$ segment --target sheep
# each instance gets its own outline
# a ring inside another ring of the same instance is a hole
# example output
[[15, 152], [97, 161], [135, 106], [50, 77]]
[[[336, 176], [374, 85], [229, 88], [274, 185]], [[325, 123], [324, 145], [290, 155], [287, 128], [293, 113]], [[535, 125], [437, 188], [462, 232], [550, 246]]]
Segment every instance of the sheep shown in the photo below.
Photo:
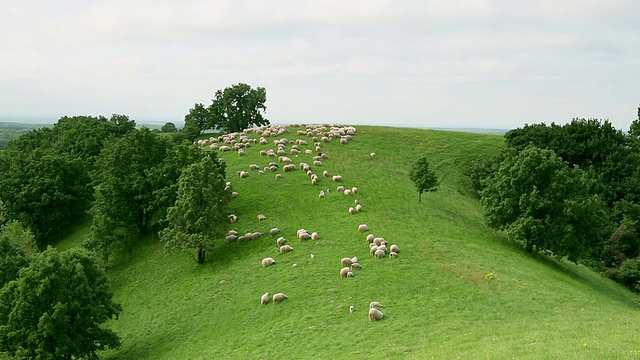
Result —
[[347, 278], [351, 277], [355, 277], [355, 274], [353, 272], [349, 271], [350, 272], [347, 272], [346, 276]]
[[370, 158], [373, 159], [376, 157], [376, 153], [375, 152], [371, 152], [369, 155]]
[[287, 252], [293, 251], [294, 250], [291, 246], [287, 245], [282, 245], [284, 246], [280, 246], [279, 250], [281, 254], [283, 254]]
[[282, 178], [282, 174], [276, 174], [275, 177], [275, 179], [281, 179]]
[[358, 231], [361, 232], [365, 232], [369, 230], [368, 226], [365, 224], [360, 224], [358, 227]]
[[340, 192], [344, 191], [344, 186], [338, 186], [337, 189], [338, 192]]
[[229, 230], [227, 233], [227, 235], [238, 235], [238, 232], [234, 230]]
[[376, 245], [372, 243], [370, 249], [370, 255], [375, 255], [376, 250], [377, 252], [377, 247]]
[[382, 312], [375, 308], [370, 308], [368, 315], [370, 321], [376, 321], [381, 319], [385, 316], [384, 315]]
[[283, 237], [279, 237], [276, 241], [277, 246], [279, 247], [283, 245], [286, 241], [287, 240]]
[[320, 191], [319, 196], [319, 198], [322, 198], [326, 196], [325, 192], [324, 191]]
[[235, 191], [231, 193], [230, 197], [233, 198], [234, 198], [238, 196], [238, 192], [235, 192]]
[[332, 175], [332, 181], [336, 182], [341, 181], [342, 181], [342, 176], [338, 175], [334, 175], [333, 177]]
[[327, 170], [324, 170], [323, 173], [324, 178], [325, 177], [329, 177], [329, 174]]
[[314, 259], [315, 257], [315, 256], [312, 252], [310, 255], [311, 259]]
[[352, 304], [349, 308], [349, 313], [353, 313], [354, 309], [354, 307]]
[[382, 244], [381, 243], [378, 247], [378, 250], [382, 250], [386, 252], [387, 250], [387, 249], [386, 245]]
[[390, 252], [389, 255], [390, 258], [395, 258], [398, 254], [395, 252]]
[[273, 295], [273, 302], [276, 303], [282, 302], [283, 300], [288, 299], [287, 295], [286, 295], [282, 293], [277, 293]]
[[270, 295], [268, 291], [267, 293], [263, 294], [261, 298], [261, 304], [263, 305], [267, 305], [269, 300], [269, 295]]
[[357, 263], [358, 262], [358, 258], [357, 256], [353, 256], [355, 257], [351, 258], [351, 262], [353, 263]]
[[355, 208], [356, 211], [358, 212], [362, 212], [362, 206], [361, 204], [357, 204]]
[[267, 218], [264, 214], [261, 214], [257, 215], [257, 217], [258, 221], [262, 221], [267, 219]]
[[373, 241], [375, 238], [374, 234], [368, 234], [366, 238], [366, 242], [370, 244], [374, 242]]
[[357, 194], [359, 191], [360, 190], [356, 187], [352, 187], [352, 188], [351, 190], [353, 194]]
[[228, 215], [229, 218], [231, 223], [235, 223], [238, 219], [237, 215], [233, 214]]
[[348, 267], [343, 267], [340, 271], [340, 276], [341, 278], [345, 278], [347, 277], [347, 273], [350, 272], [350, 268]]
[[384, 258], [386, 256], [386, 252], [385, 251], [381, 249], [377, 249], [374, 254], [376, 258], [381, 259], [379, 258]]
[[262, 259], [262, 266], [265, 267], [276, 264], [276, 260], [270, 257], [269, 257]]
[[322, 162], [317, 160], [313, 162], [314, 166], [323, 166]]
[[305, 229], [299, 229], [297, 232], [297, 236], [300, 241], [311, 239], [311, 234]]
[[351, 214], [355, 214], [356, 212], [355, 208], [351, 207], [348, 209], [348, 212]]
[[398, 253], [399, 251], [398, 246], [395, 244], [393, 244], [391, 245], [389, 250], [392, 252]]
[[271, 229], [270, 228], [270, 233], [273, 237], [274, 236], [280, 232], [279, 228], [275, 227]]
[[250, 163], [249, 168], [253, 170], [258, 170], [259, 168], [260, 167], [256, 164], [251, 164]]
[[311, 239], [315, 241], [317, 241], [319, 237], [318, 233], [317, 232], [313, 232], [311, 235]]
[[238, 155], [238, 156], [242, 156], [246, 155], [245, 151], [242, 149], [240, 149], [237, 151]]
[[351, 269], [361, 269], [361, 265], [358, 263], [356, 262], [351, 264]]
[[263, 235], [263, 233], [261, 232], [254, 232], [251, 234], [251, 238], [253, 239], [257, 239], [259, 237]]
[[244, 171], [240, 171], [238, 175], [242, 178], [245, 178], [249, 176], [249, 172]]
[[227, 235], [226, 238], [227, 243], [230, 243], [237, 239], [237, 236], [235, 235]]
[[348, 195], [347, 196], [351, 194], [351, 190], [349, 189], [344, 189], [344, 195]]
[[370, 309], [373, 308], [383, 308], [384, 306], [380, 303], [376, 301], [372, 301], [371, 303], [370, 301]]
[[342, 258], [341, 261], [341, 265], [344, 267], [352, 265], [352, 261], [350, 257], [349, 259], [348, 257], [346, 258]]

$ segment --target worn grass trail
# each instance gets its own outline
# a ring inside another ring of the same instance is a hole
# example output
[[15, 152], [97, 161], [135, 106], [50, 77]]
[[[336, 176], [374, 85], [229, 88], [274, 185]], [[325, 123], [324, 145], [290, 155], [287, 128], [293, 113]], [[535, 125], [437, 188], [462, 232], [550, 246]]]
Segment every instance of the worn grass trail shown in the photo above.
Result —
[[[360, 126], [352, 141], [344, 146], [335, 141], [321, 146], [329, 156], [322, 167], [311, 167], [319, 174], [324, 170], [344, 176], [343, 186], [358, 186], [360, 193], [349, 197], [335, 191], [338, 184], [322, 177], [316, 187], [300, 169], [276, 180], [272, 171], [260, 176], [255, 170], [244, 180], [234, 174], [254, 163], [263, 167], [271, 160], [258, 155], [259, 150], [274, 148], [273, 144], [250, 147], [243, 158], [234, 153], [223, 153], [229, 178], [239, 195], [231, 204], [239, 219], [232, 227], [240, 232], [260, 231], [266, 234], [271, 227], [279, 227], [295, 251], [280, 256], [273, 236], [267, 235], [251, 242], [226, 244], [224, 240], [200, 267], [186, 254], [164, 252], [156, 237], [143, 238], [130, 256], [123, 256], [109, 271], [117, 298], [125, 310], [120, 319], [109, 324], [123, 338], [123, 348], [103, 354], [106, 359], [196, 359], [349, 358], [484, 359], [634, 358], [640, 355], [640, 324], [634, 295], [584, 268], [527, 253], [484, 225], [480, 203], [474, 198], [463, 172], [473, 158], [498, 152], [504, 142], [501, 136], [439, 131]], [[422, 154], [426, 154], [442, 183], [439, 192], [424, 194], [422, 204], [407, 174], [412, 163]], [[369, 256], [364, 234], [357, 231], [357, 224], [368, 223], [370, 232], [400, 246], [399, 258], [376, 260]], [[358, 256], [363, 268], [355, 272], [355, 278], [339, 279], [340, 258]], [[367, 319], [368, 302], [376, 300], [384, 304], [385, 319], [371, 324]], [[287, 294], [289, 299], [280, 304], [260, 305], [260, 296], [266, 292]], [[294, 237], [298, 228], [319, 232], [320, 240], [300, 242]], [[351, 216], [347, 210], [358, 198], [364, 211]], [[263, 269], [260, 260], [271, 255], [279, 263]], [[311, 155], [302, 153], [293, 163], [310, 162]], [[332, 189], [325, 199], [317, 197], [320, 190]], [[258, 223], [256, 215], [265, 213], [267, 220]], [[310, 138], [295, 135], [295, 129], [286, 138]], [[368, 158], [369, 152], [377, 152], [376, 160]], [[355, 313], [349, 315], [348, 306], [354, 305]]]

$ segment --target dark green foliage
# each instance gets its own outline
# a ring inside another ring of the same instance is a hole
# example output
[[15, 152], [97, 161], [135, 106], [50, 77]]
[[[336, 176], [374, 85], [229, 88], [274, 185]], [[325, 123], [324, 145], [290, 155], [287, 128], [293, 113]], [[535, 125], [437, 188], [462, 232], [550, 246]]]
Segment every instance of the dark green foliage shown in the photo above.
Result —
[[429, 162], [426, 157], [420, 157], [417, 161], [412, 167], [409, 173], [409, 176], [411, 180], [415, 185], [419, 194], [419, 202], [421, 202], [421, 196], [423, 192], [432, 192], [437, 191], [439, 184], [438, 179], [436, 175], [430, 168]]
[[34, 236], [28, 229], [23, 228], [18, 221], [12, 221], [0, 227], [0, 289], [10, 281], [17, 278], [19, 270], [29, 265], [30, 260], [37, 252]]
[[15, 358], [42, 359], [62, 359], [81, 358], [98, 359], [96, 351], [120, 347], [120, 339], [113, 331], [100, 327], [104, 322], [119, 315], [122, 310], [120, 305], [113, 302], [113, 297], [107, 276], [90, 255], [79, 249], [58, 253], [53, 247], [35, 256], [28, 267], [23, 269], [16, 280], [10, 282], [0, 290], [0, 350]]
[[178, 131], [178, 130], [174, 123], [170, 122], [166, 122], [161, 128], [160, 131], [164, 133], [174, 133]]
[[95, 202], [91, 212], [93, 216], [93, 237], [87, 245], [91, 249], [100, 253], [105, 261], [116, 248], [123, 245], [129, 247], [128, 241], [139, 234], [147, 234], [153, 227], [162, 228], [166, 213], [166, 209], [175, 203], [177, 188], [177, 182], [183, 167], [197, 160], [203, 156], [194, 146], [176, 145], [168, 138], [156, 135], [148, 129], [130, 131], [124, 138], [113, 140], [106, 144], [96, 162], [96, 170], [93, 181], [96, 185]]
[[160, 238], [165, 244], [165, 249], [197, 250], [197, 261], [200, 265], [205, 262], [206, 251], [210, 251], [213, 247], [215, 241], [224, 237], [229, 225], [228, 214], [228, 203], [230, 199], [230, 192], [225, 189], [225, 181], [224, 166], [215, 157], [215, 152], [210, 155], [185, 168], [179, 179], [177, 199], [174, 206], [169, 208], [167, 214], [168, 226], [160, 232]]
[[204, 105], [200, 103], [196, 103], [193, 108], [189, 110], [189, 113], [185, 117], [185, 125], [182, 131], [188, 139], [192, 141], [199, 135], [204, 131], [212, 127], [213, 126], [210, 111]]
[[238, 83], [224, 89], [216, 91], [212, 104], [208, 108], [210, 115], [210, 127], [214, 129], [220, 129], [228, 133], [241, 131], [244, 129], [254, 126], [268, 125], [269, 121], [261, 115], [266, 109], [266, 90], [262, 87], [252, 88], [248, 85], [243, 83]]
[[603, 203], [598, 195], [592, 193], [593, 182], [586, 173], [578, 168], [572, 169], [550, 150], [542, 150], [530, 145], [519, 153], [505, 158], [492, 176], [484, 180], [482, 199], [488, 224], [495, 229], [506, 230], [513, 239], [524, 242], [527, 251], [549, 251], [557, 256], [566, 256], [573, 261], [585, 257], [589, 257], [594, 248], [601, 246], [601, 241], [608, 230], [607, 214]]
[[626, 260], [622, 263], [620, 267], [611, 269], [605, 273], [605, 275], [616, 281], [637, 292], [640, 292], [640, 256], [635, 258]]

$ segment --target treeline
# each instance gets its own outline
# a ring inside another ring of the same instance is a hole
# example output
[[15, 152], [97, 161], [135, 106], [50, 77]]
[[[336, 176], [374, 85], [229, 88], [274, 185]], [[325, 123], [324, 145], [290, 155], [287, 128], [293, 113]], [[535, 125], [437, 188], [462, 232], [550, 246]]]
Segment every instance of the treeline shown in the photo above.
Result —
[[526, 250], [546, 253], [590, 266], [600, 271], [606, 276], [640, 293], [640, 109], [628, 132], [615, 129], [608, 120], [576, 119], [565, 125], [547, 124], [528, 125], [505, 133], [506, 147], [500, 155], [494, 158], [478, 160], [470, 169], [471, 178], [483, 205], [487, 222], [493, 228], [506, 231], [512, 239], [522, 243]]

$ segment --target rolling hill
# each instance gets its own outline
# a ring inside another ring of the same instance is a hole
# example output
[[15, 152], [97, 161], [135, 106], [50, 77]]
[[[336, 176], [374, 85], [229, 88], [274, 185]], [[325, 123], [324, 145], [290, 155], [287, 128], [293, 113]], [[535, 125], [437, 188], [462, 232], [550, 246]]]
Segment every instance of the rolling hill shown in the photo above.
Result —
[[[328, 158], [312, 170], [343, 175], [339, 184], [321, 176], [317, 186], [299, 168], [298, 162], [312, 162], [310, 154], [290, 155], [298, 168], [295, 172], [267, 172], [262, 175], [248, 166], [254, 163], [264, 168], [271, 159], [257, 154], [273, 147], [273, 139], [306, 139], [313, 149], [311, 138], [291, 132], [246, 149], [247, 156], [240, 157], [234, 152], [220, 153], [227, 163], [227, 177], [239, 195], [230, 203], [239, 220], [230, 227], [241, 233], [258, 231], [267, 235], [242, 243], [221, 241], [216, 250], [207, 254], [207, 264], [199, 265], [186, 253], [166, 253], [156, 237], [142, 238], [130, 254], [121, 254], [109, 270], [115, 296], [125, 309], [119, 319], [108, 323], [122, 338], [123, 348], [102, 354], [105, 359], [254, 359], [293, 358], [362, 359], [403, 357], [421, 359], [541, 359], [640, 358], [640, 328], [636, 295], [584, 267], [527, 252], [484, 224], [481, 206], [463, 172], [474, 158], [498, 153], [503, 145], [503, 137], [495, 135], [385, 127], [358, 126], [356, 135], [345, 145], [336, 140], [321, 145]], [[439, 192], [424, 194], [422, 204], [408, 174], [410, 167], [420, 155], [427, 155], [441, 182]], [[364, 238], [370, 232], [401, 248], [397, 258], [374, 259]], [[353, 278], [340, 279], [340, 258], [358, 256], [362, 267]], [[281, 255], [268, 229], [277, 227], [295, 251]], [[383, 320], [370, 323], [367, 316], [369, 301], [382, 302]], [[259, 305], [264, 292], [288, 294], [288, 299], [278, 304]], [[300, 227], [319, 233], [319, 240], [299, 242], [295, 234]], [[60, 247], [76, 245], [87, 230], [87, 225], [77, 228], [77, 234]], [[358, 187], [358, 194], [347, 196], [336, 191], [336, 186]], [[352, 215], [347, 212], [357, 198], [364, 211]], [[278, 264], [263, 268], [260, 260], [271, 255]], [[241, 180], [236, 170], [250, 171], [250, 176]], [[358, 233], [358, 224], [368, 224], [369, 232]], [[266, 214], [268, 220], [257, 222], [257, 214]], [[318, 192], [332, 190], [322, 199]]]

